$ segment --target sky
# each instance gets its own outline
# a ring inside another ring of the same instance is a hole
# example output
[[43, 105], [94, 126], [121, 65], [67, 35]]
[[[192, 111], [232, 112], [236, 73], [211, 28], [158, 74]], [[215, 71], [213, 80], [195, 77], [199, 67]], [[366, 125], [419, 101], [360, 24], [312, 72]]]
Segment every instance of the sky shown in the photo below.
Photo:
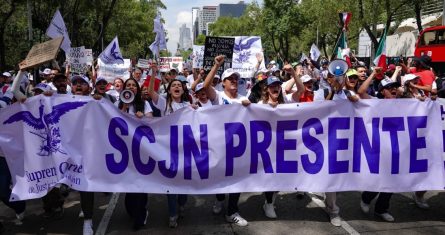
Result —
[[[164, 27], [167, 32], [168, 41], [167, 43], [167, 47], [170, 52], [175, 53], [177, 48], [177, 44], [179, 40], [179, 28], [185, 23], [187, 27], [191, 29], [192, 13], [192, 7], [215, 6], [219, 5], [221, 3], [237, 3], [241, 0], [163, 0], [163, 2], [168, 9], [161, 11], [162, 16], [165, 21]], [[243, 0], [247, 4], [252, 2], [255, 0]], [[263, 0], [257, 0], [258, 3], [262, 4]]]

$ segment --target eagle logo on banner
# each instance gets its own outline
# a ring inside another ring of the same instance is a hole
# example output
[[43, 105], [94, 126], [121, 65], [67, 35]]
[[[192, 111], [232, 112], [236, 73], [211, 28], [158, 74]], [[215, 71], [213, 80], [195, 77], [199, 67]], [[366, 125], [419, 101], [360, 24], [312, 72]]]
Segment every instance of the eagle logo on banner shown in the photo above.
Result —
[[39, 107], [39, 116], [35, 117], [31, 112], [27, 111], [21, 111], [13, 115], [3, 122], [3, 124], [10, 124], [22, 121], [29, 126], [33, 128], [36, 131], [31, 131], [29, 132], [41, 138], [42, 142], [39, 152], [37, 154], [41, 156], [49, 156], [53, 153], [59, 152], [60, 153], [66, 155], [66, 152], [63, 151], [60, 146], [61, 141], [60, 138], [61, 137], [59, 129], [57, 125], [59, 123], [61, 116], [86, 104], [88, 102], [69, 102], [60, 104], [53, 107], [51, 112], [47, 114], [44, 114], [44, 106], [42, 101], [40, 101], [41, 105]]
[[250, 48], [251, 48], [253, 43], [254, 43], [260, 39], [259, 37], [248, 37], [244, 39], [241, 38], [239, 42], [236, 42], [235, 40], [234, 49], [234, 54], [238, 57], [234, 60], [239, 63], [244, 63], [248, 61], [251, 54]]

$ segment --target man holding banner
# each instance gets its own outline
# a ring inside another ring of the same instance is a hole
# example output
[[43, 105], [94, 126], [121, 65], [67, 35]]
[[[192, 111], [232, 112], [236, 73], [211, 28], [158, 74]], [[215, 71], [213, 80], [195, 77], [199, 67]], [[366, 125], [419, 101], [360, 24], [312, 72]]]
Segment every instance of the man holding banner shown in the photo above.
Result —
[[[204, 82], [203, 89], [206, 89], [207, 95], [214, 105], [238, 104], [242, 104], [246, 106], [250, 105], [250, 101], [245, 97], [238, 94], [238, 79], [240, 79], [239, 73], [233, 71], [233, 69], [226, 69], [222, 75], [222, 78], [224, 87], [224, 91], [216, 91], [211, 85], [216, 74], [220, 66], [224, 64], [224, 56], [221, 55], [214, 58], [214, 65], [213, 65]], [[226, 215], [226, 222], [233, 223], [239, 226], [247, 226], [248, 222], [239, 214], [238, 203], [240, 197], [240, 193], [230, 193], [229, 196], [228, 207]], [[213, 207], [213, 212], [218, 215], [222, 210], [225, 198], [225, 194], [217, 194], [216, 196], [217, 200]]]

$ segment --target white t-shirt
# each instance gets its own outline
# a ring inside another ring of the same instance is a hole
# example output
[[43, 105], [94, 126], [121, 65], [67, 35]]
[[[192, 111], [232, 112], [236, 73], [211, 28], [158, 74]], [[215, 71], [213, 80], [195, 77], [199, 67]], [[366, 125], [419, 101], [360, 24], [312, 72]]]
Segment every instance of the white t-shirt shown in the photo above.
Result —
[[190, 103], [188, 102], [184, 102], [180, 103], [173, 101], [171, 103], [171, 109], [169, 108], [168, 107], [166, 111], [167, 103], [166, 97], [162, 96], [164, 95], [160, 95], [159, 94], [157, 103], [153, 102], [154, 106], [160, 110], [161, 112], [161, 116], [165, 116], [170, 114], [182, 108], [190, 106]]
[[113, 89], [110, 90], [105, 93], [112, 96], [117, 100], [119, 100], [120, 94], [119, 92]]
[[[144, 115], [146, 115], [153, 112], [153, 111], [148, 101], [144, 101]], [[128, 113], [132, 115], [135, 115], [135, 110], [133, 105], [131, 104], [129, 107]], [[115, 106], [118, 107], [120, 102], [119, 100], [115, 102]]]
[[[293, 94], [289, 94], [284, 96], [283, 95], [284, 101], [284, 103], [294, 103], [297, 102], [293, 100], [292, 95]], [[265, 104], [262, 99], [256, 103], [260, 104]]]
[[[314, 101], [321, 101], [325, 100], [324, 93], [324, 89], [320, 89], [314, 92]], [[334, 93], [333, 96], [332, 100], [344, 100], [348, 99], [346, 94], [344, 90], [342, 90], [338, 93]], [[356, 95], [354, 91], [348, 91], [352, 94], [350, 95]]]
[[201, 105], [201, 107], [209, 107], [213, 105], [211, 101], [209, 100], [205, 103], [203, 103], [198, 100], [198, 101]]
[[212, 101], [213, 105], [217, 105], [230, 104], [236, 103], [241, 104], [242, 101], [244, 100], [248, 100], [247, 97], [237, 94], [237, 97], [233, 99], [229, 98], [225, 93], [224, 91], [216, 91], [215, 89], [216, 95], [215, 99], [216, 100]]

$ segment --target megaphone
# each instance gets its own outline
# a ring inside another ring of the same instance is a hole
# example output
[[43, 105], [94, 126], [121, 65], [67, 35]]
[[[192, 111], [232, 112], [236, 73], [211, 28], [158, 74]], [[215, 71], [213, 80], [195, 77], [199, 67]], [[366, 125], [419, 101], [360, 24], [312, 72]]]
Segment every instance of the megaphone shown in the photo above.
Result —
[[330, 62], [328, 66], [328, 71], [333, 75], [336, 77], [340, 77], [344, 76], [349, 68], [349, 67], [346, 61], [341, 59], [335, 59]]
[[123, 103], [128, 104], [132, 103], [134, 101], [135, 95], [131, 90], [123, 90], [120, 94], [120, 99]]

